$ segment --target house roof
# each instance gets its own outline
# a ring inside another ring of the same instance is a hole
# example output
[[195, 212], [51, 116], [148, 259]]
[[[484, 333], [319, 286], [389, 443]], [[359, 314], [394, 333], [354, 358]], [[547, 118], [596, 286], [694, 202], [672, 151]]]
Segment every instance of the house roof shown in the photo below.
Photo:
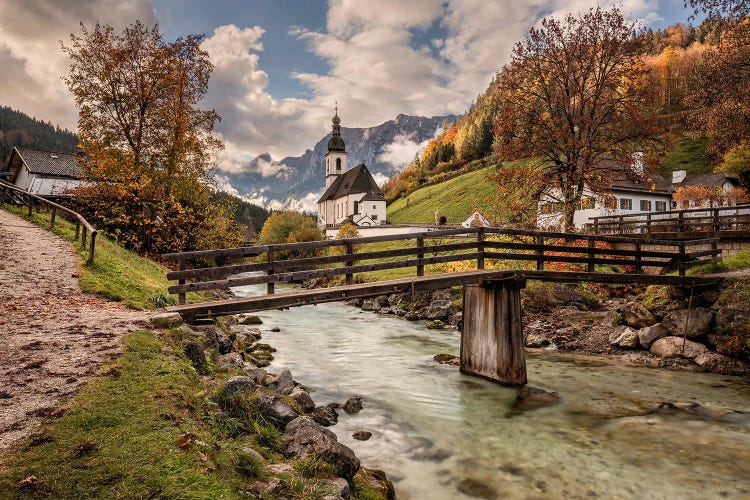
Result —
[[377, 185], [364, 163], [360, 164], [337, 177], [321, 197], [318, 201], [319, 203], [328, 200], [336, 199], [350, 194], [359, 193], [366, 193], [366, 196], [378, 196], [383, 197], [383, 193]]
[[18, 155], [28, 169], [30, 173], [34, 174], [60, 177], [81, 178], [81, 169], [76, 161], [76, 155], [72, 154], [40, 150], [29, 148], [19, 147], [15, 147], [13, 153]]
[[380, 192], [374, 192], [370, 191], [360, 200], [363, 201], [385, 201], [384, 195]]
[[689, 186], [694, 185], [711, 186], [722, 187], [728, 181], [737, 187], [738, 183], [737, 178], [726, 173], [710, 173], [706, 174], [701, 174], [689, 176], [675, 186]]
[[667, 196], [671, 195], [674, 189], [673, 184], [659, 174], [646, 172], [642, 181], [625, 175], [621, 178], [615, 180], [612, 184], [612, 191], [642, 192], [646, 193], [661, 194]]

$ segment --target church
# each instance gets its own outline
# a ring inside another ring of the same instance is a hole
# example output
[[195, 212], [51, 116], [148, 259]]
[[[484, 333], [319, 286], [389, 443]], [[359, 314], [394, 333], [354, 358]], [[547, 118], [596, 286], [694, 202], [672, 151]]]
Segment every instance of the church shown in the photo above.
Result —
[[326, 189], [318, 202], [318, 224], [322, 229], [335, 227], [350, 222], [357, 226], [373, 226], [386, 223], [386, 202], [382, 192], [363, 162], [347, 171], [347, 160], [348, 155], [341, 133], [340, 119], [336, 109], [335, 114], [332, 120], [332, 135], [328, 143], [328, 151], [325, 157], [325, 183]]

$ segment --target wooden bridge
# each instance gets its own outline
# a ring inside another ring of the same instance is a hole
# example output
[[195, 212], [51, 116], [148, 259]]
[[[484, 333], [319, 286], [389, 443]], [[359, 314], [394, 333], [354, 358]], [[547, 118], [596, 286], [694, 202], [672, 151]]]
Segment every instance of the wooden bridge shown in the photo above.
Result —
[[[178, 295], [180, 305], [170, 308], [191, 321], [225, 315], [377, 296], [392, 293], [409, 293], [460, 286], [464, 286], [461, 371], [509, 385], [525, 385], [526, 377], [520, 296], [527, 280], [670, 285], [692, 288], [716, 285], [719, 280], [685, 275], [687, 267], [717, 260], [722, 252], [715, 247], [696, 251], [693, 247], [709, 245], [715, 240], [681, 241], [489, 228], [463, 228], [423, 233], [309, 242], [166, 254], [162, 258], [177, 264], [178, 270], [167, 273], [167, 279], [179, 281], [168, 290]], [[265, 284], [267, 293], [260, 296], [186, 303], [187, 293]], [[275, 294], [275, 284], [341, 276], [345, 278], [342, 285]], [[368, 272], [413, 268], [412, 276], [386, 280], [356, 283], [354, 278]], [[452, 261], [471, 265], [474, 269], [449, 272], [439, 267]], [[614, 248], [618, 244], [628, 244], [631, 248]]]

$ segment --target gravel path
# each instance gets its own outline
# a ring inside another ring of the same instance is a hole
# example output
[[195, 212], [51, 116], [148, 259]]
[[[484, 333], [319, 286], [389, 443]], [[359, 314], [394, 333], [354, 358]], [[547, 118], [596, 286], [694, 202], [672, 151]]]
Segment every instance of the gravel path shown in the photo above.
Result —
[[122, 305], [82, 294], [77, 283], [77, 259], [69, 242], [4, 210], [0, 210], [0, 449], [6, 448], [29, 433], [42, 417], [59, 413], [60, 402], [81, 388], [88, 376], [94, 373], [103, 361], [121, 351], [121, 338], [124, 333], [145, 326], [149, 313], [130, 310]]

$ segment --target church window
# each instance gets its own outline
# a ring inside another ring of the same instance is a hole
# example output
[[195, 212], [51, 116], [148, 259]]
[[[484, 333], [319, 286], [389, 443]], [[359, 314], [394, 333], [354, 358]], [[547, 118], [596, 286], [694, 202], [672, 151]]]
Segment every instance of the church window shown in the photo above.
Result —
[[373, 209], [375, 210], [376, 209], [376, 205], [373, 205]]
[[359, 212], [359, 203], [358, 201], [354, 201], [353, 208], [353, 212], [354, 214], [358, 214]]
[[337, 158], [336, 161], [336, 170], [339, 171], [341, 170], [341, 158]]
[[373, 214], [371, 217], [371, 218], [373, 221], [377, 221], [378, 219], [378, 218], [377, 214]]

